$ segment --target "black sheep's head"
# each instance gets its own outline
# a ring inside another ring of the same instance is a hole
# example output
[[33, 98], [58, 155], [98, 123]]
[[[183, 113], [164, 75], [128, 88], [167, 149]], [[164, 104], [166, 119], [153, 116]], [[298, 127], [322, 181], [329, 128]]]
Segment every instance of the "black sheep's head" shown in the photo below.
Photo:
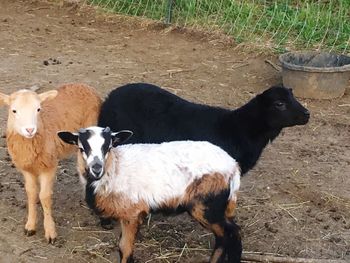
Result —
[[257, 96], [258, 101], [261, 106], [261, 108], [264, 112], [264, 115], [268, 124], [271, 128], [275, 128], [280, 129], [297, 125], [305, 125], [309, 120], [310, 114], [308, 110], [300, 104], [294, 96], [291, 89], [288, 89], [282, 86], [273, 86]]

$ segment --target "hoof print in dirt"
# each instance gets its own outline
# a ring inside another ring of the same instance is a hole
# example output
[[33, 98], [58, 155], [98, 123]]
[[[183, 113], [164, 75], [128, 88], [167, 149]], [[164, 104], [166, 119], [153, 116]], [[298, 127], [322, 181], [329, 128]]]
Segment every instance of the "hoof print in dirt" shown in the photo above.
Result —
[[48, 60], [44, 60], [43, 63], [45, 66], [54, 65], [58, 65], [63, 63], [57, 59], [55, 59], [49, 58]]
[[33, 236], [36, 232], [35, 230], [30, 230], [24, 229], [24, 234], [29, 237], [29, 236]]

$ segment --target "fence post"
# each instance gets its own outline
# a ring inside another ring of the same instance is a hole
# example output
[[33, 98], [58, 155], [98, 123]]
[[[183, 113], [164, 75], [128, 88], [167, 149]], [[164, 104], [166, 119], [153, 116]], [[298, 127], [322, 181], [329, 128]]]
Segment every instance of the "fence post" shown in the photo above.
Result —
[[173, 0], [168, 0], [167, 3], [166, 14], [166, 18], [165, 22], [166, 24], [170, 24], [172, 19], [173, 4]]

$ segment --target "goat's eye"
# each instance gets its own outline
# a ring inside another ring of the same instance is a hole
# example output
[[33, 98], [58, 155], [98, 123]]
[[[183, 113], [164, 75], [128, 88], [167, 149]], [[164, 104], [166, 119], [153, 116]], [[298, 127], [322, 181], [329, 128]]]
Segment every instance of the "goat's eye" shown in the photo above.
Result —
[[18, 112], [14, 109], [11, 111], [14, 113]]
[[80, 152], [83, 153], [84, 151], [84, 149], [79, 147]]
[[38, 107], [37, 112], [40, 112], [41, 108], [39, 108]]
[[285, 103], [280, 101], [276, 101], [275, 103], [274, 101], [274, 105], [277, 109], [281, 110], [285, 110], [286, 108], [286, 104]]

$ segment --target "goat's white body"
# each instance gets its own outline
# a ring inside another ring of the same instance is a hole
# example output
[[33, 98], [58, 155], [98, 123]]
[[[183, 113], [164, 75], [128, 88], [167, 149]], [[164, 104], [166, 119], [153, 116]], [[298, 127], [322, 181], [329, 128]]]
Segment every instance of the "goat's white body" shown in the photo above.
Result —
[[236, 201], [236, 194], [240, 185], [240, 169], [238, 163], [222, 149], [208, 142], [179, 141], [156, 144], [132, 144], [120, 146], [111, 150], [113, 157], [112, 163], [109, 167], [104, 176], [99, 180], [94, 182], [95, 192], [101, 195], [117, 194], [121, 194], [128, 197], [132, 203], [137, 203], [144, 200], [151, 208], [156, 208], [163, 203], [174, 198], [182, 197], [185, 193], [188, 186], [196, 180], [201, 178], [205, 175], [217, 174], [221, 174], [230, 186], [230, 194], [229, 199]]

